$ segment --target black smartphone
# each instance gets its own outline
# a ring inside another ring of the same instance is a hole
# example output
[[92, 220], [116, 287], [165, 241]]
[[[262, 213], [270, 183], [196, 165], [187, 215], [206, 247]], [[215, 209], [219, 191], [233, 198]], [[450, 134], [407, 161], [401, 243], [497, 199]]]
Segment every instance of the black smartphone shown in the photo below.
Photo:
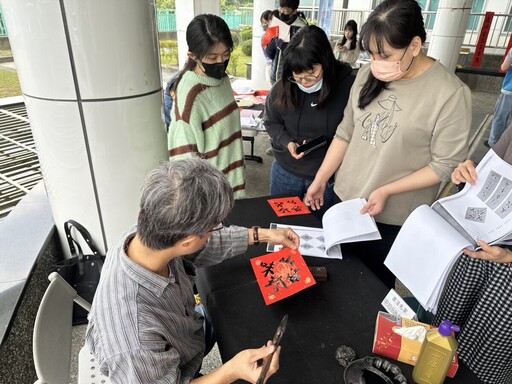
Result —
[[304, 144], [297, 147], [296, 152], [298, 154], [303, 153], [306, 155], [312, 151], [324, 146], [327, 144], [327, 140], [325, 136], [319, 136]]

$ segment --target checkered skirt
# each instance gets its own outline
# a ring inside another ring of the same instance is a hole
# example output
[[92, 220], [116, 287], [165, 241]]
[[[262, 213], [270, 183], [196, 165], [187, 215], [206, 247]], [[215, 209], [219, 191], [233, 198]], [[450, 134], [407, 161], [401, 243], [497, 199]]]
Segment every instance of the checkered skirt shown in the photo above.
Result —
[[433, 324], [437, 325], [444, 320], [448, 320], [462, 327], [457, 338], [459, 343], [458, 353], [461, 360], [485, 383], [493, 383], [512, 384], [512, 264], [504, 263], [497, 263], [475, 259], [462, 254], [453, 269], [443, 292]]

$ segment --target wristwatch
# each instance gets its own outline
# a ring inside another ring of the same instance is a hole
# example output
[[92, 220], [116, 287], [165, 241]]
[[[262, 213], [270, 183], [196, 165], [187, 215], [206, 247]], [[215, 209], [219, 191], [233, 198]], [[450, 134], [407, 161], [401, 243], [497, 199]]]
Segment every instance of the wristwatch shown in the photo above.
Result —
[[258, 226], [254, 226], [252, 227], [253, 233], [253, 237], [254, 245], [259, 245], [259, 235], [258, 231], [260, 227]]

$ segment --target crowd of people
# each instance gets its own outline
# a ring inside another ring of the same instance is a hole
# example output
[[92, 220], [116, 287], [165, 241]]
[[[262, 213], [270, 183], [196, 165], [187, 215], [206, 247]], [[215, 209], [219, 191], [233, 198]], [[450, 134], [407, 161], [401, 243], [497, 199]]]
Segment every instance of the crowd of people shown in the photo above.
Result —
[[[262, 40], [270, 87], [262, 122], [271, 139], [274, 158], [269, 182], [271, 195], [301, 196], [318, 218], [336, 202], [362, 197], [368, 200], [360, 213], [375, 217], [382, 240], [349, 244], [352, 250], [388, 287], [395, 288], [395, 277], [383, 263], [404, 221], [415, 208], [435, 201], [441, 181], [476, 182], [475, 165], [467, 159], [471, 114], [471, 94], [468, 87], [440, 63], [423, 52], [426, 34], [421, 8], [415, 0], [384, 0], [377, 6], [359, 30], [355, 20], [347, 21], [341, 39], [332, 45], [322, 28], [308, 24], [299, 9], [299, 0], [280, 0], [278, 11], [265, 10], [260, 19], [264, 34], [275, 17], [290, 27], [288, 40], [276, 36]], [[245, 197], [245, 176], [240, 114], [226, 70], [234, 45], [228, 25], [217, 15], [197, 15], [187, 27], [188, 61], [165, 91], [172, 96], [168, 125], [169, 160], [149, 175], [142, 193], [138, 222], [110, 249], [89, 319], [86, 341], [99, 362], [101, 370], [115, 383], [227, 383], [242, 379], [255, 384], [262, 370], [257, 361], [273, 353], [268, 377], [279, 369], [279, 350], [270, 341], [262, 348], [242, 351], [215, 371], [201, 378], [199, 371], [210, 341], [204, 339], [203, 316], [194, 310], [193, 287], [196, 268], [211, 265], [243, 253], [248, 246], [263, 241], [297, 249], [300, 238], [290, 229], [223, 227], [222, 223], [233, 206], [233, 200]], [[446, 286], [434, 323], [447, 319], [461, 326], [459, 357], [485, 382], [508, 383], [512, 380], [512, 251], [481, 243], [482, 251], [467, 251], [460, 258]], [[508, 162], [512, 162], [512, 130], [507, 131], [493, 149]], [[370, 56], [370, 63], [361, 67], [355, 76], [352, 66], [362, 50]], [[302, 146], [314, 140], [322, 143], [306, 152]]]

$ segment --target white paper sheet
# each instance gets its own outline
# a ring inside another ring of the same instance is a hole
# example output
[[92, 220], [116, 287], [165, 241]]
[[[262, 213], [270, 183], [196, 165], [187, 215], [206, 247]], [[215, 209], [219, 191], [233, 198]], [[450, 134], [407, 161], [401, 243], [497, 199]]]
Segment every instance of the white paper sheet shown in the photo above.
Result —
[[470, 247], [472, 244], [427, 205], [422, 205], [413, 211], [402, 227], [384, 263], [395, 275], [412, 293], [424, 308], [434, 310], [437, 304], [442, 287], [452, 266], [465, 247]]
[[475, 241], [482, 240], [488, 243], [492, 243], [501, 239], [509, 237], [512, 227], [512, 166], [501, 159], [490, 149], [477, 167], [477, 183], [473, 186], [467, 183], [464, 189], [459, 193], [439, 200], [439, 202]]
[[[329, 258], [333, 258], [342, 259], [342, 255], [340, 247], [333, 247], [327, 255], [324, 240], [324, 230], [321, 228], [288, 225], [273, 223], [271, 223], [270, 228], [290, 228], [296, 232], [301, 239], [299, 251], [302, 255]], [[267, 244], [267, 252], [275, 252], [281, 250], [282, 246], [270, 244]]]
[[284, 42], [289, 42], [290, 40], [290, 26], [282, 21], [277, 17], [273, 17], [271, 23], [270, 22], [269, 28], [274, 27], [278, 27], [279, 29], [279, 35], [278, 37]]
[[366, 199], [361, 198], [344, 201], [333, 206], [325, 212], [322, 220], [326, 242], [326, 248], [329, 249], [337, 244], [381, 239], [381, 236], [377, 228], [374, 218], [368, 214], [361, 215], [360, 211], [366, 203]]

